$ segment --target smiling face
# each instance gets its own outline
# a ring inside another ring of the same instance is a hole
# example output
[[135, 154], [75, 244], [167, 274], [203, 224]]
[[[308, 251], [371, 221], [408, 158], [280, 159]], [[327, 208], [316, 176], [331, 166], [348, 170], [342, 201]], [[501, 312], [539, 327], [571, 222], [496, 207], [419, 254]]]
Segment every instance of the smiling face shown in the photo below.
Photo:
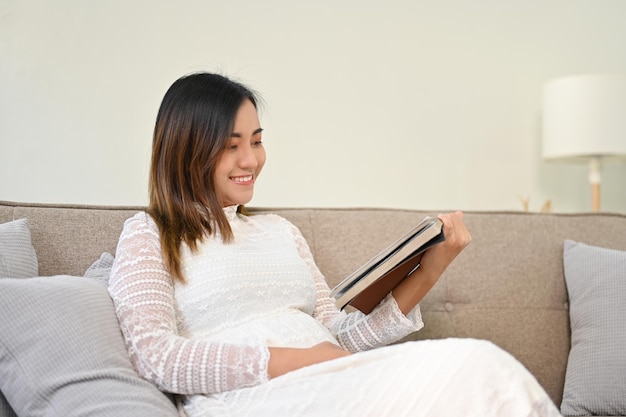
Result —
[[239, 108], [236, 117], [233, 130], [226, 148], [221, 155], [215, 168], [214, 181], [217, 194], [223, 207], [246, 204], [252, 199], [254, 184], [265, 162], [266, 156], [262, 141], [262, 131], [255, 106], [246, 98]]

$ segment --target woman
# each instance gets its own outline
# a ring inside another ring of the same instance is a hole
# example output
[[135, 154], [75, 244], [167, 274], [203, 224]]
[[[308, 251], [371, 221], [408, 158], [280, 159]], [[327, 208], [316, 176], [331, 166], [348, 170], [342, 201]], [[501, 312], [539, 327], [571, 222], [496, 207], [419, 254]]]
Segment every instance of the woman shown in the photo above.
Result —
[[339, 311], [303, 237], [294, 225], [275, 215], [245, 216], [244, 204], [249, 202], [266, 158], [257, 111], [257, 96], [244, 86], [217, 74], [197, 73], [178, 79], [168, 90], [159, 109], [154, 133], [150, 179], [150, 204], [146, 213], [138, 213], [126, 222], [118, 244], [109, 288], [133, 364], [141, 375], [166, 392], [182, 394], [184, 409], [189, 416], [411, 416], [462, 415], [541, 416], [558, 415], [557, 410], [531, 375], [510, 356], [489, 343], [470, 340], [413, 342], [383, 347], [423, 327], [418, 304], [456, 256], [471, 241], [460, 212], [441, 215], [447, 240], [424, 253], [421, 267], [405, 280], [369, 315]]

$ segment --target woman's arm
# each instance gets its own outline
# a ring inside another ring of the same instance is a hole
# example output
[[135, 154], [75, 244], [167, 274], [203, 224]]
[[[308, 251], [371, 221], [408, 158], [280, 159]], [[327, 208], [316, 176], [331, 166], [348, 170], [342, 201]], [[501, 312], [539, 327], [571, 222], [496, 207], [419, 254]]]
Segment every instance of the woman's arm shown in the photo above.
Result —
[[270, 354], [270, 359], [268, 367], [268, 372], [271, 379], [294, 370], [307, 366], [326, 361], [350, 355], [350, 352], [330, 342], [324, 342], [309, 348], [287, 348], [273, 347], [269, 348]]
[[145, 213], [140, 213], [126, 222], [117, 247], [109, 288], [131, 360], [138, 373], [164, 391], [183, 394], [214, 393], [260, 384], [268, 380], [268, 364], [270, 360], [270, 353], [264, 341], [245, 345], [200, 341], [179, 335], [173, 282], [163, 263], [157, 226]]
[[462, 220], [462, 212], [439, 215], [443, 221], [446, 241], [430, 249], [423, 255], [420, 268], [408, 277], [369, 314], [365, 315], [358, 311], [347, 314], [337, 309], [324, 276], [318, 268], [306, 241], [297, 228], [289, 223], [294, 240], [301, 256], [309, 266], [315, 282], [317, 295], [315, 311], [313, 315], [332, 331], [343, 348], [352, 352], [370, 349], [397, 341], [412, 332], [420, 330], [423, 326], [420, 310], [418, 304], [421, 300], [435, 284], [449, 264], [471, 241], [471, 237]]
[[335, 300], [330, 295], [330, 290], [325, 278], [315, 263], [308, 244], [296, 226], [285, 220], [301, 257], [308, 266], [314, 280], [316, 291], [316, 304], [312, 315], [327, 327], [335, 336], [337, 340], [344, 349], [351, 352], [357, 352], [389, 344], [398, 340], [412, 332], [417, 331], [423, 327], [419, 306], [414, 308], [407, 314], [403, 314], [398, 307], [394, 298], [390, 295], [369, 314], [365, 315], [359, 311], [352, 312], [348, 314], [336, 308]]
[[463, 216], [462, 212], [439, 215], [443, 222], [445, 241], [427, 250], [422, 257], [419, 268], [413, 273], [402, 281], [392, 292], [400, 310], [405, 314], [412, 310], [432, 288], [453, 260], [471, 241], [470, 234], [462, 220]]

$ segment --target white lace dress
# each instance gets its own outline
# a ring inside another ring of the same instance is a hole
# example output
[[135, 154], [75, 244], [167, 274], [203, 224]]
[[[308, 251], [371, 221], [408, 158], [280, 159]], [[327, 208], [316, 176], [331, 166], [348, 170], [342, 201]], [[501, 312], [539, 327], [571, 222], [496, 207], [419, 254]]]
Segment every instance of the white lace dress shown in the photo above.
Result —
[[[109, 287], [131, 359], [138, 372], [164, 391], [184, 394], [184, 410], [190, 417], [209, 416], [325, 416], [394, 416], [558, 416], [558, 411], [532, 376], [512, 357], [488, 342], [464, 339], [412, 342], [383, 347], [423, 327], [419, 307], [403, 316], [390, 295], [369, 315], [338, 311], [329, 295], [329, 289], [298, 229], [286, 220], [274, 215], [242, 216], [233, 205], [224, 209], [234, 234], [234, 242], [224, 245], [220, 235], [204, 239], [195, 254], [183, 245], [182, 265], [187, 284], [173, 283], [163, 264], [157, 226], [147, 214], [139, 213], [127, 221], [119, 241]], [[358, 354], [303, 368], [270, 380], [267, 374], [270, 347], [308, 347], [328, 340]]]

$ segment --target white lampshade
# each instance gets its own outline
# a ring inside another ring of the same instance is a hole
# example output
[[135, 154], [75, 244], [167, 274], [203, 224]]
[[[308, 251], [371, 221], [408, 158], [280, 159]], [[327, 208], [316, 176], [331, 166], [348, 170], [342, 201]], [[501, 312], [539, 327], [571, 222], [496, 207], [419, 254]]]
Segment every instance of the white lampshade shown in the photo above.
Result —
[[604, 161], [612, 159], [626, 159], [626, 74], [609, 74], [605, 75], [579, 75], [560, 78], [547, 82], [544, 87], [543, 104], [543, 158], [550, 160], [589, 161], [592, 157]]
[[564, 77], [547, 82], [544, 87], [543, 102], [543, 157], [548, 160], [583, 162], [589, 162], [589, 182], [592, 188], [592, 209], [596, 212], [600, 210], [600, 202], [601, 164], [606, 161], [626, 159], [626, 74], [614, 74], [610, 75], [583, 75]]

